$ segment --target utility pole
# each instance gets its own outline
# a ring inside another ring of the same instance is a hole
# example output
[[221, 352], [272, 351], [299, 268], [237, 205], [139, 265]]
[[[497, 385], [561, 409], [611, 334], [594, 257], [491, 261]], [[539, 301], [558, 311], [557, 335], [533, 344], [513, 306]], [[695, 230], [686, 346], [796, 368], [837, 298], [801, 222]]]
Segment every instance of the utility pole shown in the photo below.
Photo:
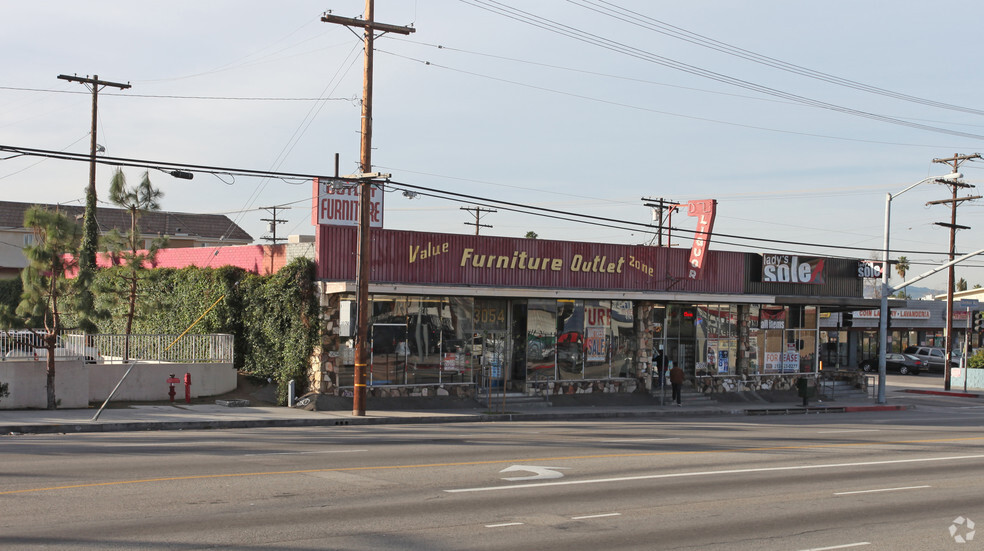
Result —
[[95, 182], [96, 176], [97, 130], [97, 117], [98, 95], [99, 90], [107, 86], [118, 88], [123, 90], [131, 87], [129, 83], [125, 84], [100, 80], [97, 74], [91, 78], [64, 75], [58, 75], [58, 79], [84, 84], [92, 93], [89, 184], [87, 189], [82, 241], [80, 247], [79, 270], [94, 270], [96, 265], [96, 255], [98, 236], [98, 227], [96, 219], [96, 208], [97, 202]]
[[[260, 220], [269, 223], [269, 230], [272, 236], [268, 237], [265, 236], [260, 239], [271, 242], [273, 246], [277, 245], [278, 241], [286, 241], [286, 238], [277, 238], [277, 225], [280, 224], [286, 223], [286, 220], [277, 218], [277, 210], [289, 210], [289, 207], [284, 207], [272, 206], [270, 207], [261, 207], [262, 209], [271, 213], [272, 218]], [[270, 274], [274, 274], [274, 251], [271, 247], [270, 254]]]
[[477, 207], [460, 207], [460, 210], [470, 211], [474, 211], [475, 222], [464, 222], [465, 225], [475, 225], [475, 236], [479, 235], [479, 230], [481, 227], [492, 228], [492, 225], [480, 224], [480, 219], [483, 213], [497, 213], [497, 210], [484, 208], [476, 206]]
[[259, 219], [262, 221], [269, 222], [269, 230], [271, 233], [271, 237], [262, 237], [261, 239], [272, 242], [272, 244], [276, 245], [278, 241], [285, 241], [286, 238], [279, 237], [278, 239], [276, 229], [278, 224], [282, 224], [287, 222], [287, 220], [277, 218], [277, 210], [289, 210], [290, 207], [273, 206], [269, 207], [261, 207], [261, 209], [271, 212], [272, 218], [266, 219]]
[[[953, 319], [954, 267], [952, 263], [948, 268], [945, 335], [944, 390], [951, 390], [951, 371]], [[957, 198], [958, 188], [971, 188], [975, 186], [954, 180], [950, 181], [938, 180], [937, 181], [952, 188], [952, 199], [928, 202], [927, 205], [949, 203], [951, 207], [951, 219], [949, 223], [937, 223], [937, 225], [950, 228], [949, 251], [949, 261], [953, 261], [955, 257], [955, 235], [957, 229], [971, 229], [967, 226], [960, 226], [956, 224], [956, 209], [959, 203], [964, 201], [977, 199], [981, 196]], [[933, 159], [933, 162], [950, 165], [954, 174], [959, 171], [960, 164], [968, 160], [982, 158], [979, 153], [967, 155], [954, 154], [951, 158], [943, 158]]]
[[[661, 198], [654, 199], [645, 197], [640, 199], [648, 202], [643, 205], [653, 209], [654, 218], [658, 223], [657, 239], [658, 241], [657, 246], [663, 247], [662, 241], [664, 221], [664, 212], [667, 213], [667, 219], [671, 217], [673, 212], [678, 212], [680, 206], [674, 201]], [[670, 246], [669, 237], [667, 240], [667, 246]]]
[[366, 376], [368, 362], [368, 316], [369, 304], [368, 295], [370, 263], [370, 209], [372, 185], [371, 166], [373, 54], [373, 39], [376, 31], [389, 32], [405, 35], [415, 32], [414, 28], [377, 23], [374, 19], [374, 0], [366, 0], [364, 19], [338, 17], [325, 12], [320, 21], [364, 29], [364, 73], [361, 126], [360, 169], [362, 176], [359, 181], [359, 213], [357, 257], [357, 298], [358, 334], [356, 338], [353, 399], [353, 416], [365, 416]]

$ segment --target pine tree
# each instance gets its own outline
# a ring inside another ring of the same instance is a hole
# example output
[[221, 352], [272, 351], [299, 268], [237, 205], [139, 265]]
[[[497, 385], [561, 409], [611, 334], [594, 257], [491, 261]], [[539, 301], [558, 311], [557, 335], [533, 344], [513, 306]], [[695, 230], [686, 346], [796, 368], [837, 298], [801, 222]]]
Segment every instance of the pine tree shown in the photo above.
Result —
[[[127, 304], [125, 335], [129, 336], [132, 332], [133, 322], [137, 314], [137, 303], [139, 283], [148, 263], [153, 264], [159, 249], [166, 245], [167, 237], [156, 237], [144, 250], [139, 227], [139, 217], [144, 212], [160, 210], [159, 200], [164, 194], [152, 186], [147, 171], [143, 175], [140, 184], [131, 188], [127, 187], [125, 174], [118, 168], [111, 181], [110, 190], [110, 201], [129, 211], [131, 224], [127, 235], [122, 235], [115, 229], [105, 237], [104, 242], [113, 264], [124, 264], [126, 268], [122, 277], [126, 284]], [[129, 340], [127, 336], [124, 353], [124, 361], [129, 360]]]
[[67, 312], [79, 312], [76, 284], [66, 278], [66, 272], [77, 266], [73, 255], [77, 255], [81, 230], [75, 222], [57, 211], [53, 212], [34, 205], [25, 212], [24, 226], [34, 232], [34, 244], [23, 249], [29, 263], [22, 271], [23, 293], [16, 311], [17, 315], [23, 318], [43, 319], [44, 332], [39, 334], [43, 347], [47, 351], [46, 372], [47, 409], [55, 409], [57, 403], [55, 393], [55, 348], [62, 329], [62, 316]]

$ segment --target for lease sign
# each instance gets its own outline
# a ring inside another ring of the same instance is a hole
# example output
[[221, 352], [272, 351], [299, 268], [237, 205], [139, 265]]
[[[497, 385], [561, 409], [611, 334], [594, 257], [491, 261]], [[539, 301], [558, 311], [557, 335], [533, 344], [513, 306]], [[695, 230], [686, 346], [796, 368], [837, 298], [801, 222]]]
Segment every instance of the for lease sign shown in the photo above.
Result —
[[[359, 193], [360, 185], [336, 180], [314, 178], [314, 199], [315, 203], [312, 213], [312, 224], [319, 225], [357, 226], [359, 213]], [[375, 186], [370, 186], [370, 227], [383, 228], [383, 192]]]

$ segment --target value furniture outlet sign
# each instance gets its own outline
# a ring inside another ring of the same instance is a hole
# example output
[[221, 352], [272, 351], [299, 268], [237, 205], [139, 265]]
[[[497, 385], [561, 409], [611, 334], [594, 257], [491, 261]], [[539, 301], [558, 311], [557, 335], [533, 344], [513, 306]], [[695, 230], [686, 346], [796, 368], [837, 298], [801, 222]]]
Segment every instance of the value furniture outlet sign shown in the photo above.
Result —
[[[372, 245], [372, 282], [442, 285], [474, 285], [619, 290], [738, 293], [743, 292], [745, 253], [708, 251], [703, 259], [704, 275], [700, 280], [688, 279], [690, 250], [676, 248], [548, 240], [374, 229], [370, 233]], [[354, 276], [354, 245], [357, 237], [356, 227], [320, 226], [319, 231], [319, 278], [329, 280], [351, 280]]]

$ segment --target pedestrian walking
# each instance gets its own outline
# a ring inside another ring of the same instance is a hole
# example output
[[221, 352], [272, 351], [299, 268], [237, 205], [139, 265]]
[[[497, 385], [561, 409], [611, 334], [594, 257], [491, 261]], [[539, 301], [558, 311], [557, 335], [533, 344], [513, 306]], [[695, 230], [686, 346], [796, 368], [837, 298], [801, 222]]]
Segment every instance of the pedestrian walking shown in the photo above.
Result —
[[662, 350], [661, 349], [656, 351], [653, 357], [653, 364], [652, 362], [657, 387], [662, 387], [666, 371], [667, 360]]
[[677, 406], [682, 406], [681, 397], [682, 386], [684, 379], [684, 371], [677, 365], [675, 365], [671, 370], [670, 368], [669, 377], [672, 389], [672, 401], [675, 401]]

